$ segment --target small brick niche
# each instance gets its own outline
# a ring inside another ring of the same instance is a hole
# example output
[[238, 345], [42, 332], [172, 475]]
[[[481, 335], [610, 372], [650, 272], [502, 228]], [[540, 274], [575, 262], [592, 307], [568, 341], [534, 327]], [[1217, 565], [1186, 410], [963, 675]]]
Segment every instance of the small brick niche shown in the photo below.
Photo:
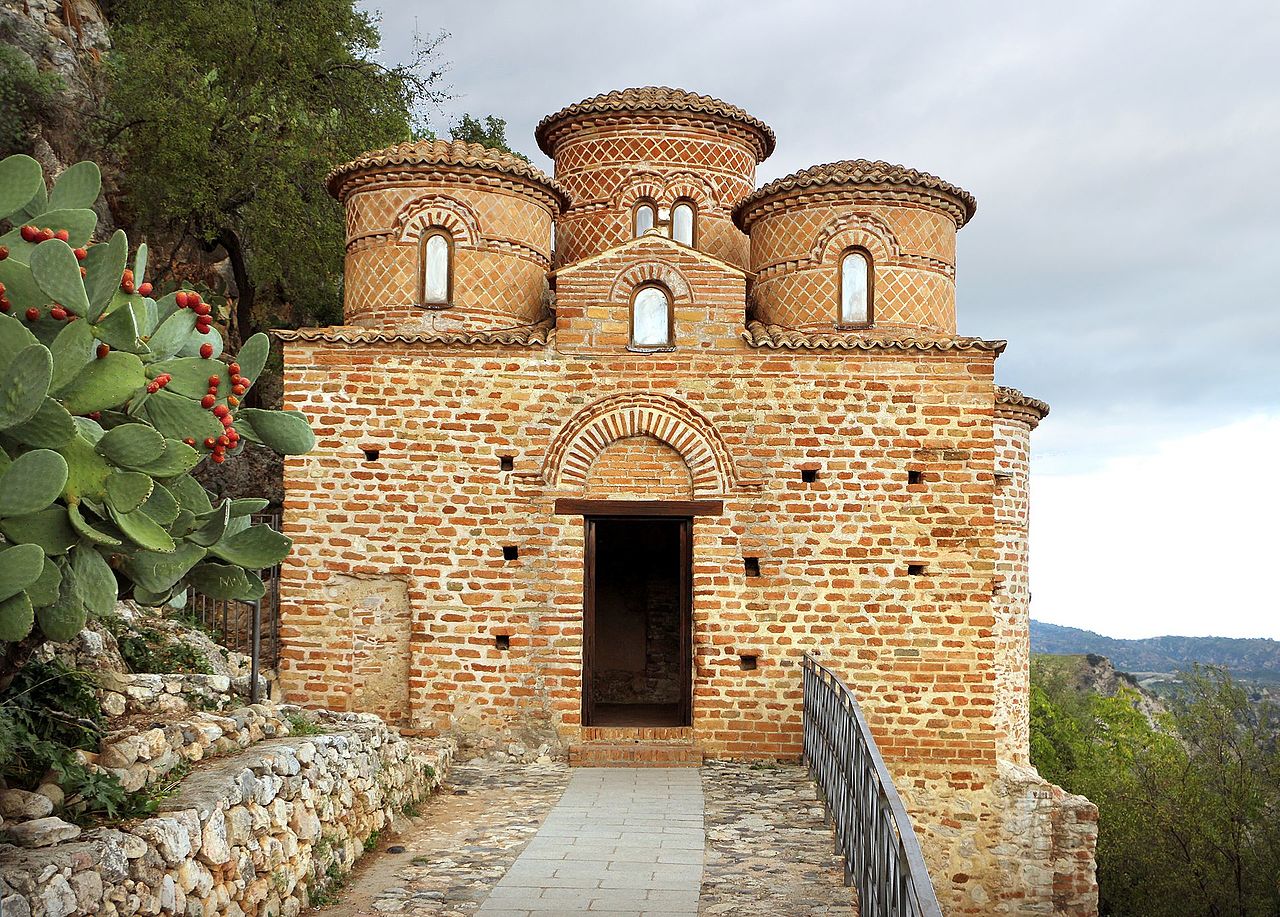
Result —
[[500, 470], [505, 472], [514, 471], [514, 456], [510, 455], [503, 455], [499, 457], [500, 466]]
[[744, 671], [757, 671], [759, 662], [757, 654], [739, 654], [739, 660], [740, 668]]
[[503, 559], [509, 561], [518, 559], [519, 555], [519, 551], [518, 546], [512, 545], [506, 545], [502, 547]]
[[743, 559], [745, 576], [749, 578], [757, 578], [761, 576], [760, 559], [754, 556], [744, 556]]
[[907, 483], [910, 485], [924, 484], [924, 472], [919, 469], [909, 469], [907, 473]]
[[494, 644], [495, 648], [501, 651], [507, 651], [510, 649], [511, 641], [511, 636], [508, 634], [498, 634], [494, 636]]
[[369, 462], [374, 462], [379, 460], [380, 456], [380, 450], [376, 448], [363, 448], [362, 450], [365, 460]]
[[805, 468], [801, 470], [801, 478], [803, 483], [813, 483], [817, 482], [819, 474], [819, 470], [816, 468]]
[[909, 563], [907, 566], [907, 574], [910, 576], [920, 576], [925, 575], [926, 569], [924, 563]]

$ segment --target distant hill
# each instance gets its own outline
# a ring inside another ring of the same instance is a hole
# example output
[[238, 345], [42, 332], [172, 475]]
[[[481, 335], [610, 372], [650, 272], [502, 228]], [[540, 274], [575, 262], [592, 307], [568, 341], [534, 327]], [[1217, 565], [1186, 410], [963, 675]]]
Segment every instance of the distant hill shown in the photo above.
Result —
[[1262, 638], [1237, 638], [1165, 636], [1141, 639], [1120, 639], [1104, 636], [1090, 631], [1031, 620], [1031, 647], [1033, 653], [1058, 654], [1094, 654], [1108, 657], [1117, 669], [1133, 673], [1173, 672], [1198, 663], [1224, 666], [1237, 676], [1261, 681], [1280, 682], [1280, 641]]

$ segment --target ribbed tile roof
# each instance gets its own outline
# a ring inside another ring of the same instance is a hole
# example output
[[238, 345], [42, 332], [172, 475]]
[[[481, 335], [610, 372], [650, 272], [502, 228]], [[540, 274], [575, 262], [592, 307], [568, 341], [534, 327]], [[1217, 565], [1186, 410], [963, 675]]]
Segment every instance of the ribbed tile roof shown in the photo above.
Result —
[[710, 96], [670, 87], [648, 86], [607, 92], [575, 103], [543, 118], [536, 127], [535, 134], [540, 147], [548, 156], [554, 154], [547, 140], [553, 127], [570, 118], [588, 114], [670, 112], [712, 116], [743, 125], [758, 134], [760, 141], [760, 160], [767, 158], [775, 148], [776, 138], [772, 129], [764, 122], [739, 107]]

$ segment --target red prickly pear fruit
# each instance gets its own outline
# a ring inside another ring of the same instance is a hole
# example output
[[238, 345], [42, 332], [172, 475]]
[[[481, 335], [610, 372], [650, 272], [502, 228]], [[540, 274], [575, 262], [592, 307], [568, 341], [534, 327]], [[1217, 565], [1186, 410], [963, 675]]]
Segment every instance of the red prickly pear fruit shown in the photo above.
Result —
[[20, 229], [20, 235], [23, 240], [29, 243], [35, 243], [39, 238], [40, 232], [36, 227], [29, 225], [23, 225]]
[[222, 378], [218, 375], [212, 375], [208, 377], [207, 381], [210, 386], [217, 386], [220, 382]]
[[78, 270], [82, 279], [87, 277], [87, 270], [82, 267]]
[[40, 316], [40, 311], [36, 308], [33, 307], [26, 310], [25, 315], [27, 321], [34, 322], [38, 320]]
[[7, 313], [11, 310], [11, 305], [10, 301], [6, 298], [0, 298], [0, 313]]
[[215, 452], [212, 456], [213, 463], [220, 464], [225, 462], [226, 457], [224, 453], [219, 452]]
[[192, 308], [198, 316], [206, 316], [210, 315], [211, 309], [209, 303], [199, 302]]
[[232, 390], [233, 394], [238, 395], [242, 395], [246, 391], [246, 387], [242, 384], [238, 383], [232, 386]]
[[121, 285], [121, 289], [124, 293], [128, 294], [132, 294], [134, 291], [134, 285], [132, 281], [124, 281]]
[[84, 248], [77, 248], [73, 249], [73, 253], [78, 261], [84, 261], [87, 257], [87, 250]]
[[238, 406], [240, 403], [240, 399], [234, 395], [230, 395], [227, 400], [229, 405], [234, 406]]
[[65, 229], [62, 229], [57, 231], [53, 236], [63, 242], [69, 242], [69, 231]]
[[151, 294], [153, 287], [150, 282], [145, 282], [137, 288], [139, 293], [144, 296], [148, 296]]
[[229, 372], [232, 376], [238, 376], [240, 373], [240, 366], [237, 361], [230, 363], [228, 368]]
[[130, 269], [127, 268], [123, 270], [122, 277], [122, 281], [134, 281], [134, 272]]
[[161, 388], [155, 381], [151, 381], [146, 387], [147, 392], [151, 394], [155, 394]]
[[189, 437], [182, 440], [185, 444], [191, 447], [196, 447], [196, 439]]
[[2, 296], [8, 291], [4, 284], [0, 281], [0, 296]]
[[49, 228], [45, 228], [40, 230], [39, 239], [41, 242], [50, 240], [56, 237], [53, 230]]
[[209, 449], [213, 449], [217, 444], [216, 438], [212, 437], [208, 437], [203, 442], [204, 446]]
[[101, 411], [95, 411], [85, 415], [89, 419], [96, 421], [101, 419]]
[[224, 415], [219, 418], [224, 427], [230, 426], [233, 422], [233, 417], [229, 414]]
[[9, 254], [9, 250], [7, 246], [0, 245], [0, 261], [8, 259]]
[[175, 296], [175, 302], [179, 308], [187, 308], [189, 303], [189, 294], [185, 291], [178, 291]]
[[225, 416], [229, 413], [229, 409], [224, 405], [218, 405], [213, 408], [214, 415], [220, 418]]
[[211, 394], [207, 394], [200, 400], [201, 407], [205, 409], [209, 409], [213, 407], [216, 402], [215, 396]]
[[105, 343], [99, 343], [96, 350], [97, 359], [104, 359], [110, 351], [109, 345]]
[[224, 448], [230, 444], [229, 437], [225, 434], [218, 437], [217, 440], [218, 445]]
[[54, 319], [60, 321], [65, 320], [69, 312], [59, 305], [55, 305], [50, 311], [50, 316]]
[[202, 301], [201, 295], [195, 291], [190, 291], [188, 304], [193, 307], [201, 303]]
[[211, 359], [213, 355], [213, 348], [211, 344], [207, 343], [201, 345], [199, 352], [201, 357], [204, 359]]

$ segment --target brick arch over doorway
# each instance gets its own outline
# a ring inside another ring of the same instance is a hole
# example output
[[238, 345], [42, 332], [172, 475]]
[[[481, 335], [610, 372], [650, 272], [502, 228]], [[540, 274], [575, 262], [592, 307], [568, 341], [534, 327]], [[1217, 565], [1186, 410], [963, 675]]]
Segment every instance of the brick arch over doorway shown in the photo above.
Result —
[[677, 398], [650, 392], [611, 395], [586, 407], [566, 423], [553, 440], [543, 467], [543, 479], [549, 487], [585, 491], [592, 467], [602, 452], [616, 441], [632, 437], [648, 435], [668, 445], [680, 454], [690, 473], [694, 495], [701, 496], [729, 493], [736, 484], [733, 466], [727, 447], [709, 420]]

